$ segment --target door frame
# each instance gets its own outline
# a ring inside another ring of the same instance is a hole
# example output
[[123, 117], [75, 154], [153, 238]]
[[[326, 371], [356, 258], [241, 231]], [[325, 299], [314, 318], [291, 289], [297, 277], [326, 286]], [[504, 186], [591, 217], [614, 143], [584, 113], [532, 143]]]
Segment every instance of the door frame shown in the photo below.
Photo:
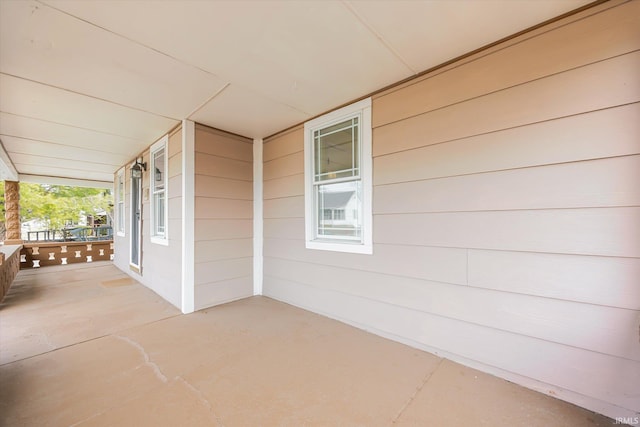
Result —
[[[142, 238], [142, 198], [143, 176], [135, 178], [130, 174], [130, 183], [131, 187], [130, 196], [130, 214], [129, 265], [132, 270], [140, 274], [141, 272], [141, 260], [142, 252], [141, 248]], [[134, 181], [137, 181], [137, 189], [135, 188]], [[134, 259], [134, 255], [136, 255], [136, 259]]]

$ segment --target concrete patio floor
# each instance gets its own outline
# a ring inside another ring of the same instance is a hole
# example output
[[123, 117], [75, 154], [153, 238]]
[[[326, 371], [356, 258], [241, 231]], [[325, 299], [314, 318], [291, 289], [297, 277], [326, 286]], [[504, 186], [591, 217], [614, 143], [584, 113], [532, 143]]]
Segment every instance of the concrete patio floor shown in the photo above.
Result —
[[108, 262], [21, 271], [0, 308], [0, 426], [454, 426], [602, 426], [614, 424], [612, 420], [492, 376], [268, 298], [252, 297], [185, 316], [152, 292], [128, 277]]

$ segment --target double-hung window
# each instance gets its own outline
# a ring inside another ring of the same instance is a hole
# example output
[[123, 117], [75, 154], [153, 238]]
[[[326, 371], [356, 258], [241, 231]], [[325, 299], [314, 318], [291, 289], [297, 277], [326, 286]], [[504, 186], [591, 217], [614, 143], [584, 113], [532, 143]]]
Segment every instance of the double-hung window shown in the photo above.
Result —
[[371, 99], [366, 99], [305, 123], [305, 232], [306, 248], [372, 254], [372, 198], [371, 121]]
[[124, 182], [124, 170], [122, 169], [116, 173], [116, 232], [118, 236], [125, 236], [125, 208], [124, 199], [125, 195]]
[[155, 243], [168, 244], [168, 234], [167, 221], [168, 205], [167, 190], [168, 176], [167, 142], [169, 137], [165, 136], [151, 147], [150, 154], [151, 161], [149, 174], [150, 178], [151, 208], [150, 212], [151, 218], [151, 241]]

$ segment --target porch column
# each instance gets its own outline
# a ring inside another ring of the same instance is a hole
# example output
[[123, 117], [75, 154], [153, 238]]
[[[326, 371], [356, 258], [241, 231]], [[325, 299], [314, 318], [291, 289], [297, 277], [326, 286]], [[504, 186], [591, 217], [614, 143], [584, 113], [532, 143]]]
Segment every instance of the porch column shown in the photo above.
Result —
[[19, 182], [15, 181], [5, 181], [5, 218], [6, 234], [4, 243], [7, 245], [18, 244], [22, 244], [21, 233], [19, 194]]
[[253, 206], [253, 290], [254, 295], [263, 295], [263, 230], [264, 226], [263, 221], [263, 139], [254, 139], [253, 142]]

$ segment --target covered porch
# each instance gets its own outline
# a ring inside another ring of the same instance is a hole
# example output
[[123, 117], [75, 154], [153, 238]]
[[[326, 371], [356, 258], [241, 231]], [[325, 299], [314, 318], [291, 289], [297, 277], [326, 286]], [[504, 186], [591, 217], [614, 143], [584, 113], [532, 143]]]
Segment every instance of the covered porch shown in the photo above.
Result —
[[3, 324], [0, 330], [0, 411], [7, 426], [213, 425], [240, 426], [278, 425], [421, 426], [598, 426], [611, 425], [613, 420], [459, 364], [269, 298], [257, 296], [186, 315], [113, 266], [109, 261], [21, 271], [0, 308]]
[[[22, 260], [36, 270], [21, 272], [0, 310], [0, 424], [17, 425], [375, 425], [585, 425], [603, 423], [640, 424], [640, 187], [640, 0], [492, 1], [142, 1], [0, 0], [0, 180], [4, 180], [7, 235], [4, 248], [22, 246], [19, 190], [22, 183], [113, 189], [113, 245], [84, 242], [84, 248], [39, 246], [17, 256], [5, 254], [4, 271], [14, 274]], [[340, 193], [351, 195], [338, 205], [333, 198]]]

